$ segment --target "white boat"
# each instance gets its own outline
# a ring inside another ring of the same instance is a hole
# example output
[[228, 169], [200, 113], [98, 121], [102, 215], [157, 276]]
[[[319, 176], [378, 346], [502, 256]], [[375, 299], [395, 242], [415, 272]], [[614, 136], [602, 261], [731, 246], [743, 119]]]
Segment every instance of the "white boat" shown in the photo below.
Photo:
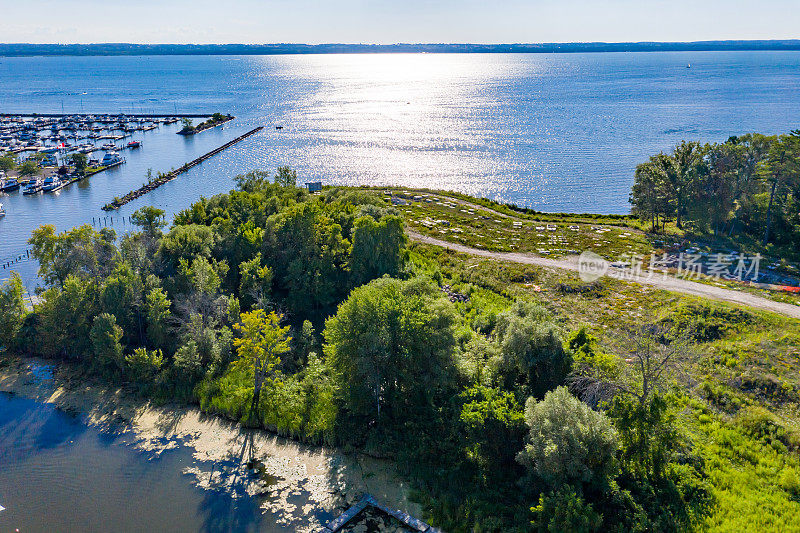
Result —
[[[6, 212], [5, 211], [2, 203], [0, 203], [0, 217], [1, 217], [5, 216]], [[1, 505], [0, 507], [0, 511], [4, 510], [3, 509]]]
[[50, 192], [55, 191], [59, 189], [63, 186], [63, 183], [59, 177], [54, 175], [55, 176], [50, 176], [45, 179], [42, 185], [42, 190], [45, 192]]
[[41, 180], [37, 179], [36, 180], [30, 181], [23, 191], [23, 195], [28, 195], [35, 194], [41, 191], [43, 185]]
[[20, 188], [19, 182], [15, 178], [11, 178], [1, 181], [0, 182], [0, 191], [5, 192], [9, 192], [14, 191]]
[[101, 162], [101, 166], [110, 166], [120, 164], [124, 162], [124, 159], [120, 156], [118, 152], [112, 151], [108, 151], [110, 152], [106, 152]]

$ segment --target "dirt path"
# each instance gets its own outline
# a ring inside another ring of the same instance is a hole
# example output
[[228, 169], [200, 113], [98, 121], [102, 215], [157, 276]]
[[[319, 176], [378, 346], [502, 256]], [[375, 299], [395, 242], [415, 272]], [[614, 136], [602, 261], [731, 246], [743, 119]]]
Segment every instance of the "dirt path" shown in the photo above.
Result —
[[[660, 275], [650, 277], [643, 275], [634, 276], [624, 270], [611, 268], [608, 273], [609, 277], [651, 286], [665, 290], [683, 293], [704, 298], [724, 301], [768, 311], [794, 318], [800, 318], [800, 306], [778, 302], [748, 293]], [[466, 246], [441, 240], [406, 229], [409, 238], [414, 241], [446, 248], [457, 252], [490, 259], [574, 271], [578, 271], [578, 262], [577, 257], [562, 259], [551, 259], [528, 254], [516, 253], [494, 252]]]

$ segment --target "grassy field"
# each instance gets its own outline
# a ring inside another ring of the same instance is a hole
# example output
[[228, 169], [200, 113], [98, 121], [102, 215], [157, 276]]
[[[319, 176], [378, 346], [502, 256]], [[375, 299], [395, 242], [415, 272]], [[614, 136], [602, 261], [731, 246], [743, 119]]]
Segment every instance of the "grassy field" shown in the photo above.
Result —
[[[648, 268], [653, 253], [657, 259], [663, 254], [684, 251], [702, 254], [729, 253], [734, 250], [729, 242], [712, 243], [691, 238], [669, 225], [665, 234], [654, 234], [644, 231], [638, 219], [619, 215], [554, 214], [520, 212], [502, 204], [448, 192], [393, 188], [382, 188], [404, 217], [408, 228], [418, 233], [439, 239], [489, 251], [530, 253], [551, 258], [574, 256], [588, 250], [594, 252], [610, 261], [629, 262], [632, 256], [640, 257], [644, 270]], [[746, 292], [782, 302], [800, 305], [800, 294], [751, 287], [737, 281], [700, 275], [692, 278], [693, 281]], [[761, 268], [793, 276], [798, 272], [797, 264], [766, 257], [761, 260]], [[743, 253], [750, 253], [752, 247], [744, 247]]]
[[425, 245], [414, 245], [412, 256], [419, 268], [438, 269], [451, 290], [470, 297], [456, 306], [476, 327], [517, 299], [538, 301], [550, 309], [566, 332], [586, 325], [608, 353], [622, 353], [628, 328], [647, 322], [667, 321], [690, 328], [691, 350], [681, 365], [683, 371], [673, 376], [673, 386], [683, 405], [679, 418], [682, 429], [705, 462], [716, 503], [714, 510], [706, 525], [710, 531], [743, 531], [761, 528], [767, 531], [800, 531], [800, 468], [798, 452], [800, 440], [800, 321], [768, 313], [753, 311], [610, 279], [590, 284], [582, 283], [573, 272], [486, 260]]

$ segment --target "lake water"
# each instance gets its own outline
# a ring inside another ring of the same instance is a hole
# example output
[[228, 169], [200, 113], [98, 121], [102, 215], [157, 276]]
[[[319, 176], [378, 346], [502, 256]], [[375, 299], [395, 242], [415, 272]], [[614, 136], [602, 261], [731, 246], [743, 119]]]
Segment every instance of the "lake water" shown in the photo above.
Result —
[[[389, 184], [450, 189], [549, 211], [625, 213], [635, 165], [659, 150], [667, 150], [682, 138], [716, 142], [744, 132], [783, 133], [800, 126], [800, 52], [690, 52], [680, 53], [413, 55], [227, 56], [0, 58], [0, 112], [85, 113], [233, 113], [237, 121], [187, 139], [174, 135], [176, 126], [142, 134], [143, 148], [127, 152], [128, 164], [53, 194], [30, 198], [17, 193], [0, 198], [9, 215], [0, 220], [0, 262], [24, 250], [30, 231], [42, 223], [54, 223], [60, 231], [105, 215], [100, 206], [142, 184], [147, 168], [162, 172], [176, 167], [260, 124], [268, 128], [115, 213], [115, 228], [122, 229], [120, 219], [144, 205], [157, 205], [172, 215], [198, 198], [230, 190], [234, 175], [255, 168], [296, 167], [302, 180], [341, 184]], [[15, 264], [32, 290], [34, 264]]]
[[89, 425], [79, 417], [59, 410], [50, 405], [0, 392], [0, 504], [7, 509], [0, 511], [0, 531], [33, 532], [37, 531], [130, 532], [153, 531], [286, 531], [271, 525], [270, 519], [263, 519], [256, 499], [245, 495], [198, 488], [183, 470], [196, 462], [190, 451], [179, 445], [156, 456], [138, 450], [131, 445], [132, 434], [122, 431], [104, 431]]

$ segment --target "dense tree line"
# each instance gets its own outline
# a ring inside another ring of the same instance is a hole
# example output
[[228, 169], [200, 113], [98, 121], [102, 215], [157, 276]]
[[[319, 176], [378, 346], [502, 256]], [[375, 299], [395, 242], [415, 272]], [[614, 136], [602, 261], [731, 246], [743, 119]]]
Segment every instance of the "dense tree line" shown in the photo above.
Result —
[[662, 231], [668, 221], [674, 220], [678, 228], [729, 236], [743, 234], [759, 240], [765, 245], [771, 243], [781, 246], [792, 246], [800, 237], [800, 130], [787, 135], [771, 136], [751, 134], [731, 138], [720, 144], [703, 144], [683, 141], [668, 154], [661, 153], [653, 156], [646, 162], [637, 166], [630, 198], [633, 212], [650, 223], [654, 231]]
[[411, 259], [400, 217], [379, 194], [363, 189], [329, 188], [314, 196], [297, 187], [295, 172], [282, 167], [274, 177], [259, 171], [237, 177], [237, 190], [199, 201], [178, 215], [168, 231], [162, 210], [145, 206], [130, 218], [141, 229], [118, 238], [112, 230], [83, 226], [58, 234], [51, 225], [36, 229], [30, 239], [45, 287], [31, 313], [23, 305], [21, 280], [15, 276], [0, 289], [0, 344], [11, 350], [74, 361], [98, 376], [123, 383], [149, 397], [197, 402], [204, 410], [305, 440], [350, 446], [395, 459], [416, 481], [429, 514], [448, 531], [677, 530], [696, 522], [707, 504], [702, 465], [691, 459], [691, 448], [673, 426], [669, 399], [655, 385], [637, 389], [635, 383], [653, 383], [649, 376], [634, 376], [602, 402], [590, 401], [574, 383], [615, 384], [621, 374], [616, 359], [600, 351], [595, 339], [583, 329], [568, 335], [545, 308], [534, 302], [475, 296], [455, 305], [441, 289], [442, 272]]

